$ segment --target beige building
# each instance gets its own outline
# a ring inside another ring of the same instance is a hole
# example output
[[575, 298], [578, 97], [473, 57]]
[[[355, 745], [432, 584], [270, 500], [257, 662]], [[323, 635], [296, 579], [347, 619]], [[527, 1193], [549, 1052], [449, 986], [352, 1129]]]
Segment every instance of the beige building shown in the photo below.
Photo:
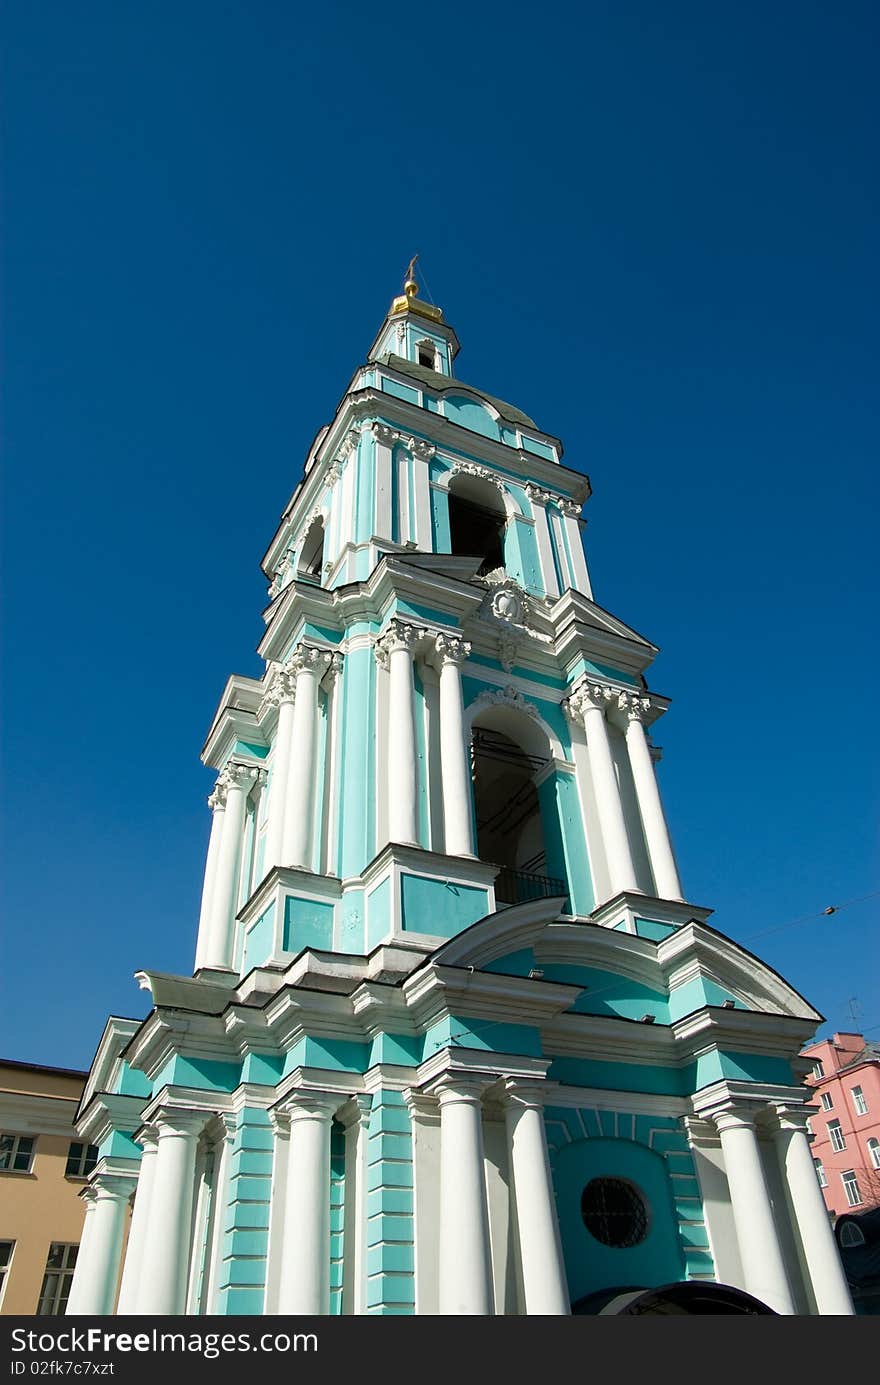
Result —
[[87, 1073], [0, 1059], [0, 1315], [64, 1314], [82, 1231], [85, 1207], [80, 1195], [97, 1159], [97, 1149], [79, 1139], [72, 1124]]

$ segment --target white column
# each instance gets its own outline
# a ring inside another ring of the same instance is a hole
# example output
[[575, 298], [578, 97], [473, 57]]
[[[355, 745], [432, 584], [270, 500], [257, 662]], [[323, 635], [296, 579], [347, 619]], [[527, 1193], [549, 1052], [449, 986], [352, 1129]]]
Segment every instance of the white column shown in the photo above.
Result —
[[156, 1117], [158, 1142], [151, 1194], [148, 1227], [142, 1254], [140, 1282], [129, 1311], [144, 1315], [184, 1315], [189, 1265], [196, 1158], [198, 1139], [206, 1119], [204, 1115], [170, 1110]]
[[464, 709], [461, 676], [461, 666], [470, 655], [471, 645], [459, 638], [441, 634], [436, 637], [435, 646], [440, 662], [440, 733], [445, 854], [473, 857], [474, 853], [471, 800], [470, 756], [464, 721]]
[[362, 1315], [366, 1312], [367, 1194], [367, 1149], [372, 1098], [371, 1094], [358, 1094], [338, 1113], [346, 1128], [346, 1165], [344, 1230], [343, 1313], [347, 1315]]
[[539, 1091], [513, 1079], [506, 1081], [507, 1103], [505, 1115], [508, 1142], [510, 1175], [515, 1203], [521, 1274], [527, 1315], [569, 1315], [571, 1311], [544, 1125], [542, 1095]]
[[854, 1315], [853, 1303], [824, 1200], [818, 1181], [805, 1125], [808, 1112], [804, 1110], [779, 1108], [777, 1112], [779, 1123], [778, 1141], [781, 1160], [794, 1210], [796, 1226], [806, 1260], [818, 1312], [822, 1315]]
[[389, 675], [388, 796], [388, 831], [390, 841], [418, 846], [416, 733], [415, 726], [413, 669], [413, 648], [423, 632], [410, 625], [393, 619], [388, 630], [376, 646], [377, 658], [388, 663]]
[[644, 728], [644, 716], [650, 705], [650, 699], [623, 693], [618, 700], [618, 705], [627, 717], [626, 742], [651, 867], [658, 896], [664, 899], [682, 901], [683, 896], [650, 751]]
[[237, 887], [243, 844], [243, 830], [248, 792], [257, 771], [246, 766], [229, 763], [221, 776], [226, 789], [226, 809], [211, 903], [211, 920], [202, 960], [203, 967], [230, 969], [232, 965], [234, 919], [236, 911]]
[[101, 1174], [94, 1180], [95, 1198], [93, 1210], [89, 1214], [92, 1220], [82, 1264], [78, 1255], [75, 1277], [77, 1281], [73, 1310], [68, 1302], [67, 1315], [104, 1316], [112, 1314], [118, 1278], [126, 1213], [135, 1182], [131, 1178], [109, 1174]]
[[311, 871], [313, 867], [312, 851], [317, 753], [317, 721], [318, 691], [320, 679], [330, 660], [330, 654], [323, 649], [301, 645], [294, 651], [288, 665], [296, 674], [296, 695], [292, 732], [292, 747], [285, 805], [282, 845], [282, 864], [286, 867]]
[[141, 1278], [142, 1264], [151, 1210], [150, 1206], [156, 1163], [158, 1133], [154, 1127], [148, 1126], [143, 1131], [139, 1140], [143, 1150], [137, 1183], [117, 1307], [117, 1315], [128, 1315], [135, 1311], [134, 1307]]
[[780, 1314], [793, 1315], [794, 1308], [765, 1177], [752, 1113], [744, 1109], [722, 1111], [712, 1117], [720, 1136], [746, 1290]]
[[524, 487], [532, 507], [535, 523], [535, 532], [543, 583], [546, 595], [552, 599], [560, 595], [559, 583], [553, 559], [549, 522], [546, 506], [551, 497], [550, 493], [531, 483]]
[[67, 1316], [78, 1315], [80, 1311], [78, 1306], [89, 1272], [89, 1244], [91, 1237], [96, 1199], [96, 1192], [93, 1186], [87, 1186], [80, 1195], [84, 1208], [84, 1219], [79, 1243], [76, 1266], [65, 1312]]
[[456, 1077], [443, 1080], [439, 1087], [441, 1134], [439, 1290], [439, 1311], [441, 1315], [494, 1315], [494, 1299], [483, 1147], [481, 1094], [486, 1082]]
[[289, 670], [284, 669], [277, 672], [273, 681], [271, 696], [278, 701], [278, 716], [273, 753], [272, 780], [265, 837], [263, 875], [267, 874], [274, 867], [283, 864], [282, 855], [283, 829], [291, 759], [294, 715], [295, 689], [295, 677]]
[[330, 1138], [332, 1117], [341, 1100], [338, 1094], [315, 1092], [296, 1092], [290, 1097], [286, 1108], [290, 1118], [289, 1150], [281, 1273], [278, 1297], [278, 1314], [325, 1315], [329, 1313], [330, 1181]]
[[611, 691], [584, 681], [576, 686], [569, 702], [569, 713], [581, 721], [586, 730], [588, 754], [610, 880], [612, 896], [624, 891], [640, 893], [632, 858], [623, 808], [604, 715], [604, 706], [611, 696]]
[[214, 790], [207, 800], [212, 812], [212, 822], [207, 855], [200, 912], [194, 970], [198, 970], [203, 964], [203, 959], [207, 945], [211, 921], [211, 905], [219, 855], [225, 815], [226, 799], [225, 785], [218, 780]]

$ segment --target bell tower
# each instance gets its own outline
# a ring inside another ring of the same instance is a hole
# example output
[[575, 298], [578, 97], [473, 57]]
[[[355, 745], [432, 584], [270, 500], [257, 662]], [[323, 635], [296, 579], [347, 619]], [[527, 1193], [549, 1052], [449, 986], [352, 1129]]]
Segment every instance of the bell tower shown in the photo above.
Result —
[[[413, 266], [329, 422], [319, 430], [262, 563], [268, 584], [259, 678], [229, 677], [201, 754], [217, 778], [192, 974], [138, 973], [153, 1005], [144, 1022], [111, 1017], [100, 1043], [78, 1117], [79, 1137], [99, 1146], [69, 1314], [567, 1314], [658, 1290], [667, 1311], [707, 1301], [723, 1311], [851, 1313], [852, 1307], [811, 1163], [799, 1051], [821, 1018], [791, 986], [706, 923], [711, 911], [686, 900], [658, 787], [652, 729], [669, 704], [647, 681], [657, 647], [593, 600], [581, 533], [591, 483], [529, 415], [453, 375], [459, 341], [438, 307], [419, 299]], [[126, 1208], [133, 1196], [131, 1227], [122, 1257]]]

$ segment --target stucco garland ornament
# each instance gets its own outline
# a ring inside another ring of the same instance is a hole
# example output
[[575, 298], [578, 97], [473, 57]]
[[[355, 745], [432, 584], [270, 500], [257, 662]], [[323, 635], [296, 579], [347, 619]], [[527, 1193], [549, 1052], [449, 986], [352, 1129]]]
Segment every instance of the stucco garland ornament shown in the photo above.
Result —
[[512, 685], [507, 685], [503, 689], [491, 690], [487, 689], [476, 698], [473, 704], [474, 708], [481, 709], [492, 706], [507, 706], [524, 713], [538, 720], [540, 715], [536, 706], [525, 698], [519, 690]]

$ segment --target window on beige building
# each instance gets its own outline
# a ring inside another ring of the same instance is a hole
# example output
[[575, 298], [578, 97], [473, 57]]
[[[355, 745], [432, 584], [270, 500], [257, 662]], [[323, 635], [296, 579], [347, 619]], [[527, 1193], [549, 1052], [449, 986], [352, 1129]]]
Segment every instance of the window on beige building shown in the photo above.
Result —
[[51, 1244], [37, 1310], [37, 1315], [64, 1315], [71, 1287], [78, 1249], [78, 1245], [58, 1243]]
[[34, 1137], [28, 1137], [10, 1134], [1, 1134], [0, 1139], [0, 1171], [30, 1173], [36, 1141]]
[[0, 1241], [0, 1305], [2, 1305], [3, 1294], [3, 1290], [13, 1253], [15, 1242], [11, 1240]]
[[86, 1177], [95, 1167], [98, 1157], [98, 1146], [73, 1141], [70, 1143], [65, 1174], [69, 1177]]

